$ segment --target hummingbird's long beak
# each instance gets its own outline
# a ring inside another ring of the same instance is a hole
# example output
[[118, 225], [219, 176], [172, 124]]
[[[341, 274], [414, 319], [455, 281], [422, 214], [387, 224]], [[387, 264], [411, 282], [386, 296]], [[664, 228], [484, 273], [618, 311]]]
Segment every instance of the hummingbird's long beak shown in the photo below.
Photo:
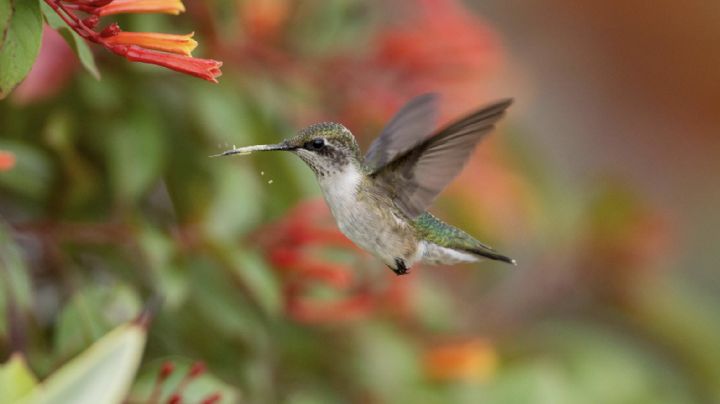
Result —
[[278, 144], [264, 145], [256, 145], [237, 148], [233, 148], [222, 153], [210, 156], [211, 157], [218, 157], [238, 154], [243, 155], [249, 154], [253, 152], [260, 151], [283, 151], [292, 150], [295, 148], [283, 143]]

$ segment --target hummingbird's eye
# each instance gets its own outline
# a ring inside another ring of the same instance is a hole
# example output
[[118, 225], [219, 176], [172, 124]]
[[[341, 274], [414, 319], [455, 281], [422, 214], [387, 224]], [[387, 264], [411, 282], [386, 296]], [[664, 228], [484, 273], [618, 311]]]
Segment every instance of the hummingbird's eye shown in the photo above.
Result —
[[317, 138], [305, 144], [307, 145], [305, 146], [310, 149], [318, 150], [322, 149], [325, 145], [325, 142], [323, 138]]

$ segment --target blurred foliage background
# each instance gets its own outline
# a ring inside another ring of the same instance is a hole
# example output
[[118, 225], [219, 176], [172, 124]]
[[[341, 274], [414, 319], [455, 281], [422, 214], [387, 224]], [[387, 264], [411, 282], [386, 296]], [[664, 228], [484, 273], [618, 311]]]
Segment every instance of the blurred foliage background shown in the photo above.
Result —
[[[720, 193], [719, 82], [717, 6], [661, 1], [651, 7], [634, 2], [528, 2], [436, 0], [368, 1], [218, 0], [187, 2], [183, 16], [135, 15], [118, 17], [125, 30], [196, 34], [200, 45], [196, 54], [225, 62], [219, 86], [155, 67], [131, 64], [98, 48], [95, 53], [101, 80], [84, 71], [66, 43], [51, 28], [44, 31], [41, 53], [30, 75], [0, 107], [0, 361], [19, 351], [42, 379], [117, 325], [133, 320], [148, 304], [154, 313], [141, 366], [128, 401], [148, 403], [159, 369], [170, 364], [182, 370], [201, 360], [207, 370], [202, 382], [187, 386], [185, 403], [216, 393], [222, 402], [283, 403], [352, 402], [375, 403], [687, 403], [720, 401], [720, 286], [718, 237]], [[390, 116], [411, 97], [427, 90], [442, 93], [443, 123], [492, 99], [511, 96], [517, 100], [504, 123], [479, 148], [467, 168], [438, 201], [432, 211], [520, 261], [516, 269], [493, 263], [443, 268], [416, 268], [410, 276], [397, 278], [381, 264], [353, 247], [336, 229], [310, 170], [294, 157], [282, 153], [223, 159], [206, 157], [235, 145], [275, 142], [307, 124], [329, 119], [347, 125], [365, 148]]]

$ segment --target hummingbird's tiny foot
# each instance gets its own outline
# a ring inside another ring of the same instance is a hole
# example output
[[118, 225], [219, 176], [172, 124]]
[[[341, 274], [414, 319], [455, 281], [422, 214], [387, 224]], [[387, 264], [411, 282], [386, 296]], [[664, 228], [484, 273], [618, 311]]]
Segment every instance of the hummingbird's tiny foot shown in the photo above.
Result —
[[395, 268], [390, 267], [393, 272], [397, 275], [399, 276], [409, 274], [409, 269], [406, 265], [404, 260], [400, 258], [395, 258], [395, 262], [396, 266]]

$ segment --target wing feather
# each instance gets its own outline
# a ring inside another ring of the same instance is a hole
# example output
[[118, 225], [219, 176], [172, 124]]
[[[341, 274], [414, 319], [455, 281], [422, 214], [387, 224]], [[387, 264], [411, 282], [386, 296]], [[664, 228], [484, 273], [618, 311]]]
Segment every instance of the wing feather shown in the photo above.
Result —
[[398, 156], [428, 138], [434, 130], [438, 113], [438, 96], [434, 93], [427, 93], [414, 98], [401, 108], [385, 127], [380, 134], [370, 146], [365, 158], [364, 163], [371, 173], [377, 171]]
[[491, 104], [449, 125], [413, 148], [409, 149], [395, 158], [372, 175], [376, 185], [392, 196], [397, 206], [410, 218], [414, 218], [423, 213], [437, 196], [462, 169], [479, 141], [494, 128], [495, 123], [504, 116], [504, 112], [511, 104], [513, 100], [507, 99]]

